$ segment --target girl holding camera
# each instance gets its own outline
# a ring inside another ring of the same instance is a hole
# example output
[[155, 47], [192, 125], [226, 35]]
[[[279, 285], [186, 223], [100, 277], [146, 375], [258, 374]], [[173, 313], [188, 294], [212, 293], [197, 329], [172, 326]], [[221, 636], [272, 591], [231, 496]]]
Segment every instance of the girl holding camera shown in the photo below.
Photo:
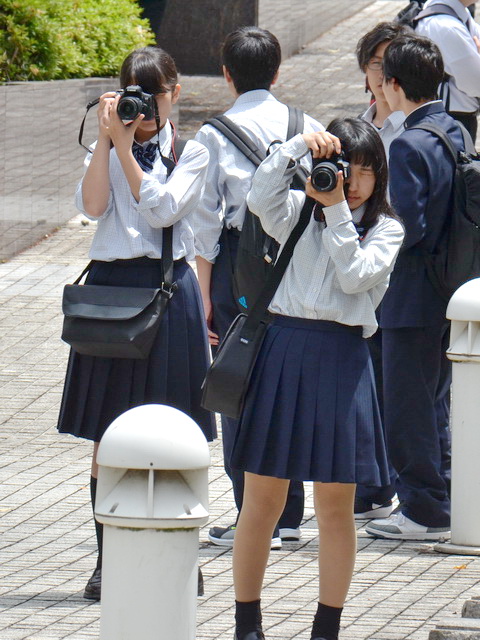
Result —
[[249, 209], [259, 216], [266, 231], [283, 245], [298, 220], [306, 195], [302, 192], [288, 189], [299, 160], [310, 151], [314, 158], [331, 158], [334, 163], [342, 150], [351, 172], [346, 181], [339, 169], [335, 187], [329, 191], [315, 191], [309, 179], [305, 194], [316, 201], [313, 216], [297, 244], [291, 260], [268, 310], [274, 315], [255, 366], [234, 447], [231, 465], [245, 471], [245, 497], [235, 536], [233, 563], [236, 604], [236, 640], [263, 640], [260, 604], [261, 589], [269, 554], [272, 531], [284, 507], [289, 480], [314, 481], [314, 501], [320, 539], [319, 556], [320, 578], [319, 601], [311, 634], [312, 640], [337, 640], [342, 609], [353, 574], [356, 546], [353, 506], [356, 482], [378, 486], [389, 482], [383, 438], [368, 347], [365, 340], [376, 330], [375, 309], [385, 292], [405, 232], [387, 202], [387, 164], [384, 150], [375, 128], [358, 118], [335, 119], [325, 132], [298, 135], [275, 150], [258, 168], [248, 199]]
[[[86, 282], [91, 285], [159, 288], [162, 281], [162, 240], [164, 228], [173, 226], [173, 280], [176, 284], [148, 359], [98, 358], [71, 352], [67, 371], [58, 427], [60, 431], [94, 441], [91, 481], [92, 506], [95, 502], [97, 470], [96, 457], [99, 442], [106, 429], [116, 417], [132, 407], [150, 403], [166, 404], [180, 409], [192, 417], [210, 441], [215, 437], [215, 426], [211, 414], [200, 407], [201, 386], [209, 361], [207, 336], [200, 293], [195, 274], [186, 261], [194, 258], [193, 234], [190, 217], [203, 191], [208, 160], [208, 151], [196, 141], [188, 141], [179, 159], [175, 150], [175, 127], [168, 117], [181, 92], [174, 60], [159, 47], [151, 46], [134, 51], [126, 58], [120, 72], [121, 87], [138, 85], [144, 94], [152, 94], [153, 117], [147, 119], [142, 113], [127, 125], [120, 119], [117, 108], [121, 95], [113, 91], [101, 95], [98, 108], [98, 139], [85, 161], [86, 171], [76, 191], [76, 207], [88, 217], [99, 221], [89, 253], [93, 263]], [[84, 598], [100, 600], [103, 529], [101, 523], [95, 522], [99, 554], [97, 566], [85, 589]]]

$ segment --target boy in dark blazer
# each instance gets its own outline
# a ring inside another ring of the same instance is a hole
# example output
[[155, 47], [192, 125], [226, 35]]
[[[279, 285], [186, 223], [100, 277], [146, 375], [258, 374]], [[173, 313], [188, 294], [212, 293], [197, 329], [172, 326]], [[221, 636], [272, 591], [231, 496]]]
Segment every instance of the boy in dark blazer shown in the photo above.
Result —
[[386, 50], [383, 63], [383, 91], [392, 110], [401, 110], [406, 114], [405, 130], [392, 144], [390, 150], [390, 193], [393, 206], [405, 225], [406, 233], [405, 242], [391, 277], [390, 286], [383, 300], [380, 323], [383, 337], [384, 415], [390, 459], [398, 475], [397, 492], [401, 507], [388, 518], [370, 521], [365, 530], [376, 537], [411, 540], [437, 540], [450, 536], [450, 509], [449, 486], [450, 466], [449, 399], [451, 376], [450, 364], [445, 354], [449, 339], [449, 324], [446, 318], [446, 301], [439, 296], [427, 276], [424, 253], [434, 251], [446, 220], [451, 213], [455, 166], [453, 160], [439, 138], [430, 132], [413, 128], [420, 123], [430, 123], [442, 128], [451, 138], [457, 149], [464, 150], [462, 136], [457, 124], [446, 112], [441, 101], [435, 99], [436, 91], [445, 71], [440, 51], [431, 40], [408, 34], [393, 41]]

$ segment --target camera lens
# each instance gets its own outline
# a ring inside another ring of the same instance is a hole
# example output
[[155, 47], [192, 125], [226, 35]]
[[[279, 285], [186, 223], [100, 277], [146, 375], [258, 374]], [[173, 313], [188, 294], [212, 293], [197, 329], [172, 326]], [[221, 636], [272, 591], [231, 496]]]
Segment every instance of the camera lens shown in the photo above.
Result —
[[337, 181], [337, 168], [334, 164], [327, 162], [321, 162], [313, 170], [311, 176], [311, 183], [315, 190], [322, 192], [331, 191], [336, 187]]
[[133, 120], [141, 113], [142, 109], [142, 101], [137, 98], [128, 96], [120, 98], [118, 105], [117, 110], [119, 117], [123, 120]]

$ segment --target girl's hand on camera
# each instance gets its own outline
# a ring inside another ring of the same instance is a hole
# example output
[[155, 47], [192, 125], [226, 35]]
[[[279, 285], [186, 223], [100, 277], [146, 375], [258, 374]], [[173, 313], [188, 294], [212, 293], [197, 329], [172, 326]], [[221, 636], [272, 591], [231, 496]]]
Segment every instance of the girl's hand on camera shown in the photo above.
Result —
[[339, 171], [337, 174], [337, 186], [331, 191], [318, 191], [312, 187], [310, 178], [307, 179], [305, 191], [306, 195], [309, 196], [321, 204], [326, 207], [341, 203], [346, 199], [344, 191], [344, 181], [343, 172]]
[[99, 136], [105, 138], [105, 137], [110, 138], [109, 132], [110, 118], [110, 114], [113, 102], [117, 94], [112, 91], [104, 94], [100, 97], [97, 111], [97, 115], [99, 126]]
[[305, 134], [302, 137], [312, 153], [313, 158], [329, 158], [334, 153], [340, 154], [341, 150], [341, 144], [339, 139], [335, 136], [326, 131], [321, 132], [317, 132]]
[[118, 103], [120, 99], [120, 95], [115, 92], [109, 92], [102, 95], [99, 102], [98, 115], [100, 135], [108, 136], [118, 152], [122, 150], [127, 151], [131, 149], [133, 143], [135, 132], [140, 123], [145, 116], [141, 113], [134, 121], [127, 125], [125, 125], [118, 115], [117, 110]]

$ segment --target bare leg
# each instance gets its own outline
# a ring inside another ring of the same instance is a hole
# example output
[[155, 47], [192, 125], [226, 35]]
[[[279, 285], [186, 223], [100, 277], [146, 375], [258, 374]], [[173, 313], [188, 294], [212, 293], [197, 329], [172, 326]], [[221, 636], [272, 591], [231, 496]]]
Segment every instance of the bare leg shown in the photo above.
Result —
[[93, 445], [93, 453], [91, 469], [91, 476], [94, 478], [98, 478], [97, 454], [99, 445], [99, 442], [94, 442]]
[[319, 531], [319, 602], [332, 607], [342, 608], [345, 601], [353, 574], [356, 550], [356, 531], [354, 523], [353, 506], [355, 491], [355, 484], [325, 483], [314, 483], [314, 502]]
[[236, 600], [240, 602], [248, 602], [259, 600], [265, 571], [270, 551], [272, 533], [284, 509], [290, 480], [257, 475], [246, 472], [243, 504], [235, 533], [233, 552], [233, 571]]

